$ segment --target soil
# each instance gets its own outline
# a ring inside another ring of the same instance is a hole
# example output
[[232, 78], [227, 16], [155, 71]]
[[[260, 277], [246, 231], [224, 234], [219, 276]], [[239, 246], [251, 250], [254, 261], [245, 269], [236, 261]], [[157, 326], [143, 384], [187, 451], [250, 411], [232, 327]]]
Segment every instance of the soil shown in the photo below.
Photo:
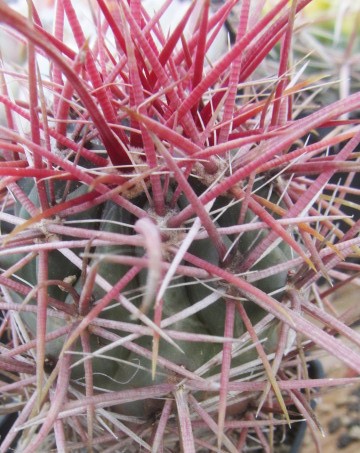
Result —
[[[321, 395], [317, 402], [316, 414], [325, 434], [326, 437], [318, 436], [322, 453], [356, 453], [360, 452], [360, 379], [359, 384], [328, 390]], [[359, 304], [359, 286], [353, 284], [345, 291], [341, 291], [337, 294], [336, 301], [332, 301], [338, 309], [340, 313], [344, 311], [349, 307], [353, 307]], [[356, 377], [353, 372], [345, 367], [341, 362], [336, 360], [332, 357], [326, 357], [321, 360], [327, 377]], [[301, 453], [316, 453], [316, 449], [308, 429], [307, 431]], [[360, 331], [360, 326], [357, 326], [355, 330]]]
[[[316, 412], [322, 426], [325, 432], [325, 437], [320, 439], [321, 452], [330, 453], [358, 453], [360, 450], [360, 386], [342, 388], [334, 391], [322, 397]], [[301, 453], [315, 453], [316, 450], [309, 432], [307, 432]]]

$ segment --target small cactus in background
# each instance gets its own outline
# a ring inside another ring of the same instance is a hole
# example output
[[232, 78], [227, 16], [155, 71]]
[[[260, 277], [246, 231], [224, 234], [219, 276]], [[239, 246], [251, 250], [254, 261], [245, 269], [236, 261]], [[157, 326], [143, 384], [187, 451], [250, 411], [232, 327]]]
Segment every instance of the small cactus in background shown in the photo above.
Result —
[[[53, 34], [44, 27], [33, 3], [26, 18], [0, 0], [0, 23], [27, 48], [27, 67], [15, 73], [4, 58], [1, 68], [1, 191], [0, 308], [3, 312], [0, 387], [8, 411], [19, 415], [3, 442], [0, 451], [116, 451], [224, 451], [271, 450], [279, 431], [299, 418], [305, 418], [316, 437], [318, 426], [308, 400], [315, 389], [352, 381], [348, 379], [310, 381], [306, 367], [313, 351], [323, 350], [340, 359], [357, 374], [360, 370], [360, 355], [340, 337], [360, 346], [360, 336], [349, 327], [356, 319], [356, 309], [337, 315], [325, 296], [358, 276], [359, 236], [358, 205], [347, 198], [360, 192], [352, 183], [358, 171], [360, 132], [354, 113], [360, 108], [360, 92], [355, 92], [312, 111], [312, 94], [323, 88], [320, 79], [292, 61], [292, 44], [303, 24], [296, 19], [312, 0], [280, 0], [263, 12], [263, 1], [198, 1], [188, 4], [172, 28], [161, 18], [175, 2], [167, 1], [154, 15], [140, 0], [99, 0], [90, 4], [87, 22], [80, 22], [74, 1], [56, 1]], [[276, 72], [260, 78], [273, 53], [278, 55]], [[71, 47], [64, 37], [66, 27], [75, 44]], [[339, 173], [346, 174], [341, 183], [333, 178]], [[309, 137], [327, 130], [309, 144]], [[345, 215], [344, 208], [351, 208], [354, 216]]]

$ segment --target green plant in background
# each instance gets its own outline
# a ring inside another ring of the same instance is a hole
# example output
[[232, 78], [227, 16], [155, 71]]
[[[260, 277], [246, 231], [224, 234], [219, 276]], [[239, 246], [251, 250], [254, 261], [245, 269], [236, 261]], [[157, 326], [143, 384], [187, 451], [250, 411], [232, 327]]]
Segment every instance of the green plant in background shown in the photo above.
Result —
[[[298, 18], [311, 0], [278, 1], [264, 12], [262, 1], [193, 1], [170, 30], [161, 18], [175, 3], [169, 0], [152, 16], [140, 1], [100, 0], [89, 5], [91, 28], [80, 21], [75, 2], [64, 0], [56, 2], [53, 34], [44, 27], [34, 4], [29, 3], [29, 18], [24, 18], [0, 0], [0, 20], [5, 31], [27, 46], [27, 67], [15, 73], [3, 59], [1, 73], [2, 122], [0, 126], [1, 220], [0, 274], [2, 322], [0, 389], [7, 402], [5, 410], [19, 415], [2, 443], [0, 451], [121, 451], [223, 451], [272, 450], [286, 425], [305, 417], [316, 439], [318, 428], [309, 401], [316, 389], [353, 381], [349, 379], [311, 381], [307, 374], [307, 363], [318, 350], [332, 354], [357, 373], [360, 369], [360, 355], [344, 339], [360, 346], [360, 336], [349, 327], [358, 318], [355, 309], [336, 317], [325, 296], [355, 278], [359, 271], [359, 220], [344, 213], [344, 206], [359, 209], [348, 197], [360, 193], [352, 184], [359, 167], [360, 130], [354, 114], [360, 107], [359, 91], [311, 111], [307, 99], [323, 88], [319, 77], [307, 73], [291, 58]], [[260, 77], [275, 47], [278, 51], [276, 71]], [[231, 20], [234, 43], [219, 42]], [[327, 131], [308, 144], [309, 134]], [[342, 183], [332, 179], [340, 172], [347, 174]], [[76, 47], [68, 45], [65, 31], [71, 34]]]

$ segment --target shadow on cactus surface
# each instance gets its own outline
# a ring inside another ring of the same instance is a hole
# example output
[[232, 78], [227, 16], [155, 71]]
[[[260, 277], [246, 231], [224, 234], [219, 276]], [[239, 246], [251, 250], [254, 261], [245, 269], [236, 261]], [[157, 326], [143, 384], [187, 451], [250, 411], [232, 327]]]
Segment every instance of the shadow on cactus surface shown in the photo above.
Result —
[[304, 418], [312, 431], [315, 447], [321, 431], [309, 402], [320, 389], [353, 382], [357, 379], [309, 379], [306, 363], [322, 353], [332, 354], [358, 375], [360, 371], [360, 335], [350, 328], [360, 314], [354, 307], [338, 314], [326, 297], [347, 282], [359, 283], [359, 206], [354, 198], [360, 194], [353, 182], [359, 169], [360, 128], [356, 113], [360, 110], [359, 74], [353, 69], [350, 56], [358, 52], [355, 32], [336, 52], [349, 58], [343, 62], [354, 83], [350, 86], [337, 74], [321, 72], [306, 62], [311, 52], [302, 45], [310, 37], [324, 50], [331, 48], [322, 38], [310, 34], [304, 10], [313, 0], [275, 1], [264, 10], [262, 1], [185, 2], [172, 27], [167, 22], [175, 2], [166, 0], [155, 14], [146, 1], [99, 0], [86, 5], [88, 15], [71, 0], [56, 1], [51, 32], [32, 3], [26, 18], [0, 0], [1, 35], [24, 49], [24, 62], [11, 60], [11, 52], [1, 59], [1, 122], [0, 126], [1, 222], [0, 275], [2, 320], [1, 324], [0, 389], [5, 402], [1, 413], [17, 413], [16, 421], [2, 442], [0, 451], [119, 452], [202, 452], [277, 451], [285, 428]]

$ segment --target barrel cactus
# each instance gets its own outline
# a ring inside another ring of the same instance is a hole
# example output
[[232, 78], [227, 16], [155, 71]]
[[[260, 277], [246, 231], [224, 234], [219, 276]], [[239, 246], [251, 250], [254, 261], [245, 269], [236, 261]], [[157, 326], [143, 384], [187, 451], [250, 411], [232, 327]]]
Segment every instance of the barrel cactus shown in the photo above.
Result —
[[[360, 94], [356, 92], [313, 111], [303, 97], [316, 89], [317, 79], [302, 72], [290, 59], [296, 19], [311, 0], [280, 0], [264, 11], [262, 1], [193, 1], [169, 29], [162, 17], [175, 3], [169, 0], [154, 14], [140, 0], [100, 0], [91, 3], [87, 20], [81, 20], [75, 1], [56, 1], [54, 31], [50, 33], [33, 3], [26, 18], [0, 0], [0, 21], [5, 31], [27, 48], [26, 64], [16, 72], [2, 61], [0, 98], [3, 108], [0, 130], [1, 162], [1, 302], [1, 389], [7, 412], [18, 412], [18, 417], [1, 444], [0, 451], [119, 452], [187, 452], [270, 450], [286, 426], [304, 417], [317, 436], [316, 420], [308, 401], [315, 389], [352, 380], [310, 381], [306, 370], [312, 351], [323, 350], [337, 357], [358, 374], [360, 370], [360, 354], [338, 337], [338, 333], [360, 346], [360, 337], [347, 326], [356, 319], [351, 310], [338, 320], [325, 297], [338, 287], [356, 278], [360, 222], [342, 211], [344, 207], [357, 207], [347, 197], [359, 191], [351, 185], [357, 173], [360, 132], [353, 114], [360, 106]], [[278, 72], [266, 78], [257, 79], [273, 50], [279, 54]], [[308, 145], [308, 136], [325, 127], [331, 130]], [[343, 182], [332, 182], [338, 172], [346, 172]]]

